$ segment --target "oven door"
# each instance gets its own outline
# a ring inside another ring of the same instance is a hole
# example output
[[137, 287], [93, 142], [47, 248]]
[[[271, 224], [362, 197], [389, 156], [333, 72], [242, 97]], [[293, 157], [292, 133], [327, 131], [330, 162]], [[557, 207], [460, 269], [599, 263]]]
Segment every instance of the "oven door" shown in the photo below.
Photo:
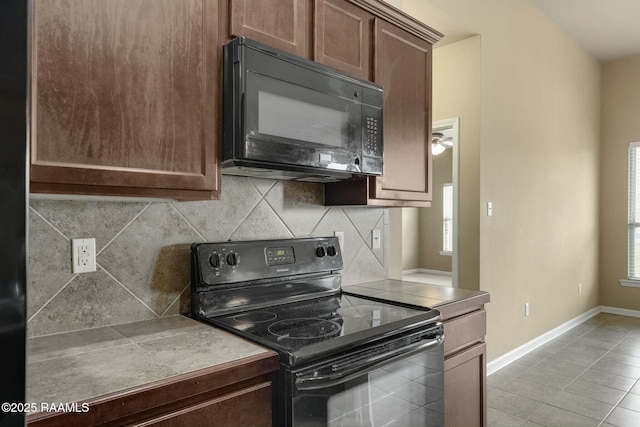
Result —
[[366, 349], [307, 368], [292, 372], [290, 377], [292, 390], [290, 413], [292, 426], [397, 426], [418, 426], [444, 427], [444, 369], [443, 336], [422, 332], [405, 336], [401, 339], [391, 340], [380, 346]]

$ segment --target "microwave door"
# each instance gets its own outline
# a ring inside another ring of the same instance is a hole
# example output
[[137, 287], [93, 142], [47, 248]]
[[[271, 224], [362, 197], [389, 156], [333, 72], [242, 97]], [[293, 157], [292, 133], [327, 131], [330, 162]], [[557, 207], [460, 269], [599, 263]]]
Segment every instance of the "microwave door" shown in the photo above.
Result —
[[354, 153], [359, 153], [361, 149], [361, 104], [335, 95], [273, 78], [257, 73], [247, 72], [245, 99], [245, 156], [257, 160], [325, 168], [353, 172], [360, 172], [360, 159], [354, 157]]

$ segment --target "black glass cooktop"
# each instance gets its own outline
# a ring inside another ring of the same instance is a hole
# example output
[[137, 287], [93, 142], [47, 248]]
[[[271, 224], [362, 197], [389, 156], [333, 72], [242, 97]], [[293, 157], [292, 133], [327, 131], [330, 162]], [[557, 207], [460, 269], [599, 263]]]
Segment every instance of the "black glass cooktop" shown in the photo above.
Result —
[[344, 348], [350, 348], [391, 335], [399, 333], [404, 329], [409, 329], [429, 323], [434, 322], [438, 315], [437, 311], [407, 307], [376, 301], [342, 293], [331, 296], [248, 311], [241, 313], [203, 319], [278, 351], [282, 360], [292, 365], [306, 359], [316, 358], [326, 354], [334, 353]]

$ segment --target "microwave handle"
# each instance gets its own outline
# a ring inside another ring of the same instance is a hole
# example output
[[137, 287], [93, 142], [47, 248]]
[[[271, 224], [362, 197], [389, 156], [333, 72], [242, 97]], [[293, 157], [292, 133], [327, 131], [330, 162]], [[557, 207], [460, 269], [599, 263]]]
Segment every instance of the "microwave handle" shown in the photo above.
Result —
[[384, 353], [371, 356], [357, 366], [345, 369], [323, 376], [315, 376], [311, 373], [297, 374], [295, 382], [297, 390], [315, 390], [338, 385], [351, 380], [395, 361], [408, 357], [432, 347], [442, 345], [445, 335], [441, 335], [436, 338], [422, 341]]

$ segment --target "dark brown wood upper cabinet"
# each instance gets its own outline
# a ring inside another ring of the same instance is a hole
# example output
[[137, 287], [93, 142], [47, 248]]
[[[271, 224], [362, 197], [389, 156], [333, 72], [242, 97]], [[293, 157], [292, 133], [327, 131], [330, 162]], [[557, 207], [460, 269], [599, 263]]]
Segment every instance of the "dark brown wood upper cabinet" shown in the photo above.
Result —
[[384, 175], [374, 179], [370, 197], [378, 199], [406, 200], [430, 202], [432, 190], [431, 120], [431, 96], [432, 44], [380, 19], [375, 19], [374, 81], [384, 87]]
[[351, 75], [368, 80], [372, 79], [371, 58], [371, 33], [373, 26], [373, 15], [362, 9], [344, 0], [315, 0], [314, 27], [314, 60], [318, 62], [332, 67]]
[[[427, 207], [431, 205], [432, 191], [431, 117], [432, 43], [439, 37], [437, 32], [426, 34], [423, 39], [383, 19], [375, 17], [372, 31], [373, 59], [373, 81], [384, 88], [384, 176], [325, 184], [325, 205], [366, 205]], [[426, 33], [433, 30], [422, 26]]]
[[307, 0], [230, 0], [230, 36], [244, 36], [265, 44], [291, 53], [308, 59], [307, 38], [309, 25], [307, 13]]
[[220, 183], [217, 152], [219, 73], [219, 53], [217, 43], [218, 1], [213, 0], [35, 0], [33, 16], [31, 191], [36, 192], [165, 197], [180, 199], [209, 199], [217, 197]]

